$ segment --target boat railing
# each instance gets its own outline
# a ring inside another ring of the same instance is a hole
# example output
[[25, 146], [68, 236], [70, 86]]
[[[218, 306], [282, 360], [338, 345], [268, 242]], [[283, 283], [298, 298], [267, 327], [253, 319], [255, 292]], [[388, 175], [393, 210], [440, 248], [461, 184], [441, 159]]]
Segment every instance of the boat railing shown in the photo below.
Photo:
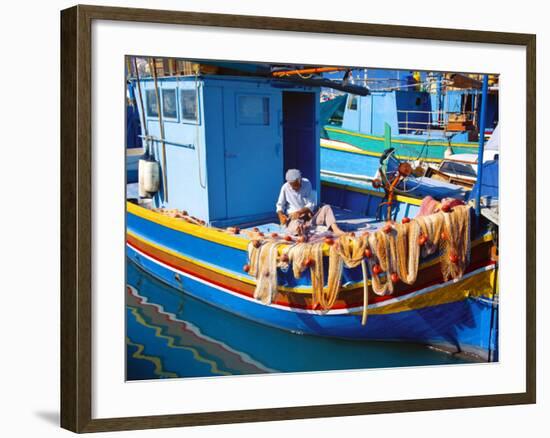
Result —
[[427, 132], [428, 136], [432, 131], [447, 131], [451, 122], [460, 123], [464, 125], [471, 124], [475, 125], [475, 111], [451, 112], [445, 111], [397, 110], [398, 116], [398, 127], [400, 133], [409, 134], [421, 131]]

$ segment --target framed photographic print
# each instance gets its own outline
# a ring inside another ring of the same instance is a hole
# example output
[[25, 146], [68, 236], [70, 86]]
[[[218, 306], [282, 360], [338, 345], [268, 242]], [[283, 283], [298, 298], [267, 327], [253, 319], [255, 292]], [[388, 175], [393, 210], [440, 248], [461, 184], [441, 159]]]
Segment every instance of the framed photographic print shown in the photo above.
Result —
[[535, 35], [244, 16], [83, 6], [61, 11], [62, 206], [61, 426], [77, 432], [135, 429], [535, 403], [535, 359]]

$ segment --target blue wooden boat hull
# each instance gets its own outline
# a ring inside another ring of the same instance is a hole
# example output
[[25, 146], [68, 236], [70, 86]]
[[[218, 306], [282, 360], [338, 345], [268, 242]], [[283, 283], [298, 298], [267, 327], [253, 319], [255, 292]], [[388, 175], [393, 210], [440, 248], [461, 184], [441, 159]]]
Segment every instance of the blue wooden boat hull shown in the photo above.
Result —
[[[151, 275], [174, 288], [209, 304], [250, 320], [295, 333], [340, 338], [415, 342], [439, 346], [447, 350], [469, 353], [485, 359], [496, 357], [497, 304], [489, 298], [481, 296], [454, 300], [448, 303], [424, 306], [407, 310], [376, 314], [376, 308], [380, 306], [375, 303], [369, 306], [370, 313], [366, 326], [361, 325], [361, 307], [333, 310], [326, 313], [307, 309], [293, 308], [280, 304], [265, 305], [232, 289], [227, 285], [214, 279], [214, 272], [210, 277], [180, 269], [170, 264], [169, 260], [162, 260], [139, 249], [129, 241], [127, 245], [127, 255], [129, 259]], [[234, 277], [246, 259], [246, 252], [171, 229], [128, 212], [127, 216], [128, 232], [159, 247], [169, 247], [170, 251], [190, 258], [205, 261], [219, 271], [221, 267]], [[491, 266], [486, 266], [468, 274], [473, 282], [484, 278]], [[442, 285], [434, 294], [443, 293], [446, 286]], [[345, 270], [352, 280], [354, 270]], [[232, 278], [228, 277], [228, 285]]]
[[298, 334], [354, 339], [415, 342], [437, 346], [452, 352], [465, 352], [486, 360], [492, 355], [494, 361], [497, 349], [495, 332], [492, 336], [490, 331], [497, 329], [497, 313], [492, 309], [496, 304], [489, 300], [471, 298], [458, 302], [391, 314], [377, 315], [370, 315], [366, 326], [361, 326], [361, 314], [325, 315], [284, 310], [222, 292], [217, 288], [202, 281], [188, 277], [184, 281], [184, 290], [179, 282], [175, 280], [173, 270], [159, 263], [144, 257], [131, 247], [127, 247], [128, 258], [150, 274], [169, 285], [202, 301], [247, 319]]
[[[127, 341], [128, 349], [127, 376], [129, 380], [141, 380], [153, 377], [195, 377], [209, 375], [248, 374], [271, 372], [295, 372], [329, 370], [339, 370], [464, 363], [459, 358], [433, 352], [421, 345], [413, 343], [369, 342], [296, 335], [262, 324], [258, 324], [193, 298], [150, 276], [131, 262], [127, 263], [127, 292], [126, 299], [128, 336]], [[157, 357], [159, 361], [153, 361], [150, 357]]]

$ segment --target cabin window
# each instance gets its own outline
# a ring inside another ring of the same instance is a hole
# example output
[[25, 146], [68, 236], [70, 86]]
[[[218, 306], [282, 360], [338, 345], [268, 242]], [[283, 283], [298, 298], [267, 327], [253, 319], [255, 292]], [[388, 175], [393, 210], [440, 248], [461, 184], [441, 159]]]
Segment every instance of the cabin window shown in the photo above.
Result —
[[197, 92], [195, 89], [185, 89], [181, 91], [181, 105], [182, 117], [184, 121], [193, 122], [198, 123], [198, 119]]
[[147, 116], [150, 117], [158, 117], [158, 107], [155, 90], [146, 90], [146, 108]]
[[162, 92], [162, 109], [164, 117], [173, 119], [177, 119], [176, 89], [163, 89]]
[[269, 125], [270, 116], [269, 105], [269, 97], [252, 95], [240, 95], [238, 98], [238, 118], [239, 124], [246, 125]]
[[353, 110], [357, 110], [357, 96], [352, 96], [350, 95], [348, 102], [348, 109]]

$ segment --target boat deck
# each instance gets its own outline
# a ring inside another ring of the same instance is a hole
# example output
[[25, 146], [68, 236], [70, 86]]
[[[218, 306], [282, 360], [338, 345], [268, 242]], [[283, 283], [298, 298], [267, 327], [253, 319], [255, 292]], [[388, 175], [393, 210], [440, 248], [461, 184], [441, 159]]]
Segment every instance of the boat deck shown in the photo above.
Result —
[[[355, 212], [337, 207], [332, 206], [334, 214], [341, 229], [347, 232], [355, 232], [374, 231], [381, 227], [385, 222], [384, 220], [380, 221], [373, 217], [366, 217]], [[247, 239], [246, 231], [253, 232], [256, 227], [259, 232], [266, 234], [277, 233], [282, 235], [286, 234], [286, 227], [281, 225], [277, 222], [272, 220], [268, 222], [241, 224], [234, 224], [240, 226], [243, 232], [240, 236]], [[138, 199], [138, 183], [131, 183], [127, 185], [127, 199]], [[327, 232], [326, 227], [317, 227], [314, 234], [318, 235], [331, 234], [330, 232]]]
[[[344, 232], [357, 232], [374, 231], [381, 227], [385, 224], [385, 220], [380, 221], [373, 217], [362, 217], [357, 213], [332, 206], [332, 208], [339, 226]], [[269, 222], [262, 224], [255, 224], [257, 225], [241, 228], [244, 233], [240, 236], [246, 237], [246, 231], [252, 232], [255, 228], [266, 235], [271, 233], [286, 234], [286, 227], [276, 222]], [[317, 227], [313, 234], [318, 235], [333, 234], [326, 230], [326, 227]]]

